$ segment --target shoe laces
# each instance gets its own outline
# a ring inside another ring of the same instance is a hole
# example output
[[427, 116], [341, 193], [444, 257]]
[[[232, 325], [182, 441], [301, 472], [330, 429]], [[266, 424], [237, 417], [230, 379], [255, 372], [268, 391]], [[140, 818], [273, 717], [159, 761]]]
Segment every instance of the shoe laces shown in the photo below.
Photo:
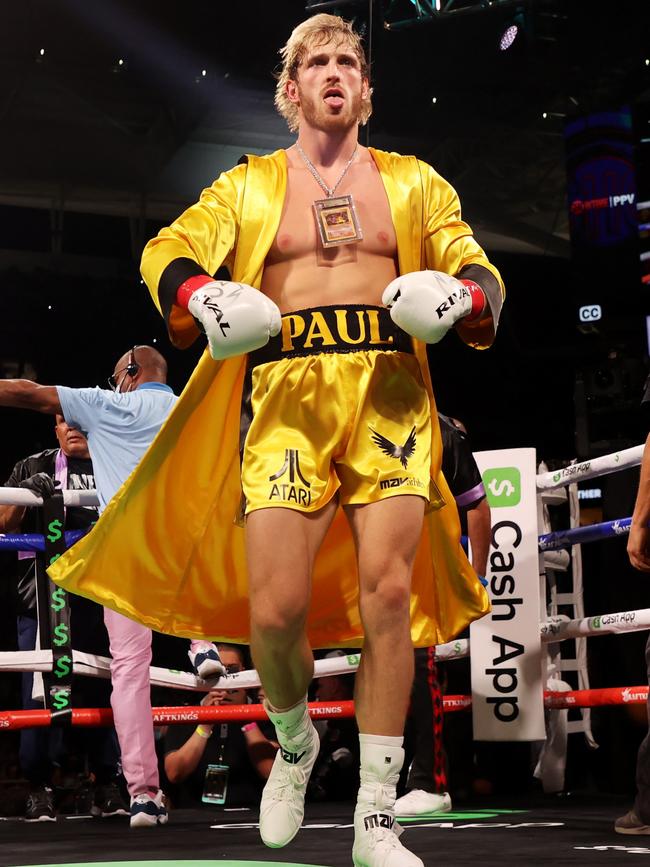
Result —
[[363, 782], [360, 789], [359, 800], [364, 806], [371, 810], [384, 811], [388, 810], [393, 811], [395, 800], [395, 786], [393, 782], [389, 781], [382, 783], [375, 780]]
[[282, 777], [274, 787], [271, 793], [272, 799], [280, 801], [284, 801], [287, 794], [292, 794], [291, 790], [299, 791], [305, 787], [307, 783], [307, 775], [302, 767], [298, 766], [288, 766], [282, 769]]
[[[399, 842], [397, 832], [384, 828], [374, 828], [368, 832], [368, 842], [370, 850], [381, 846], [384, 849], [388, 848], [393, 850], [402, 849], [402, 844]], [[395, 824], [395, 828], [400, 827]]]
[[156, 798], [152, 795], [148, 793], [139, 793], [133, 797], [132, 802], [135, 804], [139, 804], [141, 805], [149, 803], [147, 802], [152, 802], [158, 806], [156, 802]]
[[29, 805], [33, 807], [46, 807], [48, 808], [52, 806], [52, 790], [44, 788], [30, 793], [28, 799]]

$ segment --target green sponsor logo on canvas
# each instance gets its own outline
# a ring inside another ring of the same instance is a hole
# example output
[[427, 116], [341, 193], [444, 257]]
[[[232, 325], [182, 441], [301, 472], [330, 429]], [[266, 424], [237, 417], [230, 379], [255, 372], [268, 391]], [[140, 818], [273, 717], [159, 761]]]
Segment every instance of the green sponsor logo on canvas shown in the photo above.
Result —
[[489, 468], [482, 475], [484, 485], [490, 507], [494, 508], [505, 507], [510, 507], [518, 505], [521, 499], [521, 479], [519, 470], [514, 467]]

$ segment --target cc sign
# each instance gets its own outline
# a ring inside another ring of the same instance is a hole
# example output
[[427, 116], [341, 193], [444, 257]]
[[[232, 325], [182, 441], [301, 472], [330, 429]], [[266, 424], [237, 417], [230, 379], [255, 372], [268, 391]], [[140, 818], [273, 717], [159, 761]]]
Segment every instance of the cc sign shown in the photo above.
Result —
[[602, 310], [600, 305], [594, 304], [590, 305], [584, 306], [579, 309], [579, 320], [583, 323], [589, 323], [599, 321], [602, 317]]

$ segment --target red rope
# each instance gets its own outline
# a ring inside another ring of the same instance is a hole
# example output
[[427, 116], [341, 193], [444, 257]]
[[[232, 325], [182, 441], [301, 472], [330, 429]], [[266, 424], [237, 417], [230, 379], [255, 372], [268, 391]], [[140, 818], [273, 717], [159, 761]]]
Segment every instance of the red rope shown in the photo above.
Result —
[[597, 689], [581, 690], [566, 692], [545, 692], [544, 702], [546, 707], [556, 709], [560, 708], [589, 707], [643, 703], [647, 701], [649, 688], [647, 685], [632, 687], [618, 687]]
[[[263, 721], [268, 718], [261, 704], [246, 705], [157, 707], [152, 709], [154, 725], [189, 724], [207, 722]], [[645, 703], [648, 697], [649, 686], [637, 686], [558, 692], [544, 692], [545, 707], [557, 709]], [[0, 732], [33, 727], [48, 727], [52, 721], [52, 711], [44, 709], [0, 711]], [[87, 727], [110, 726], [114, 722], [111, 708], [73, 708], [71, 722], [72, 726]], [[354, 701], [337, 702], [314, 702], [309, 704], [310, 714], [314, 719], [349, 718], [354, 716]], [[444, 711], [449, 712], [464, 710], [471, 706], [471, 696], [447, 695], [443, 697]]]

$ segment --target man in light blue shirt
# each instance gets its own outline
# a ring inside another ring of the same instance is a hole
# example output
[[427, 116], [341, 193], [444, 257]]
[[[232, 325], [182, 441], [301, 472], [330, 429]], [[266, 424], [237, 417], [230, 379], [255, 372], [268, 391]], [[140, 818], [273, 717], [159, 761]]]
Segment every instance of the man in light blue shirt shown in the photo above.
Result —
[[167, 365], [161, 354], [151, 347], [139, 346], [132, 349], [118, 361], [113, 376], [109, 377], [109, 384], [114, 385], [113, 392], [98, 387], [80, 389], [55, 386], [62, 412], [67, 422], [85, 433], [92, 458], [101, 512], [138, 464], [173, 408], [178, 398], [166, 383]]
[[[31, 409], [52, 414], [62, 414], [69, 425], [79, 428], [85, 433], [94, 469], [96, 487], [101, 512], [138, 464], [175, 405], [177, 398], [166, 383], [167, 365], [161, 354], [150, 346], [135, 346], [120, 358], [109, 381], [112, 390], [93, 388], [74, 389], [62, 386], [43, 386], [28, 380], [0, 380], [0, 405]], [[154, 743], [150, 696], [151, 630], [109, 609], [104, 609], [104, 618], [110, 641], [112, 692], [111, 701], [122, 757], [122, 765], [131, 798], [131, 827], [149, 827], [167, 823], [167, 814], [159, 784], [158, 766]], [[224, 672], [214, 646], [204, 642], [191, 642], [190, 658], [199, 676], [218, 676]]]

